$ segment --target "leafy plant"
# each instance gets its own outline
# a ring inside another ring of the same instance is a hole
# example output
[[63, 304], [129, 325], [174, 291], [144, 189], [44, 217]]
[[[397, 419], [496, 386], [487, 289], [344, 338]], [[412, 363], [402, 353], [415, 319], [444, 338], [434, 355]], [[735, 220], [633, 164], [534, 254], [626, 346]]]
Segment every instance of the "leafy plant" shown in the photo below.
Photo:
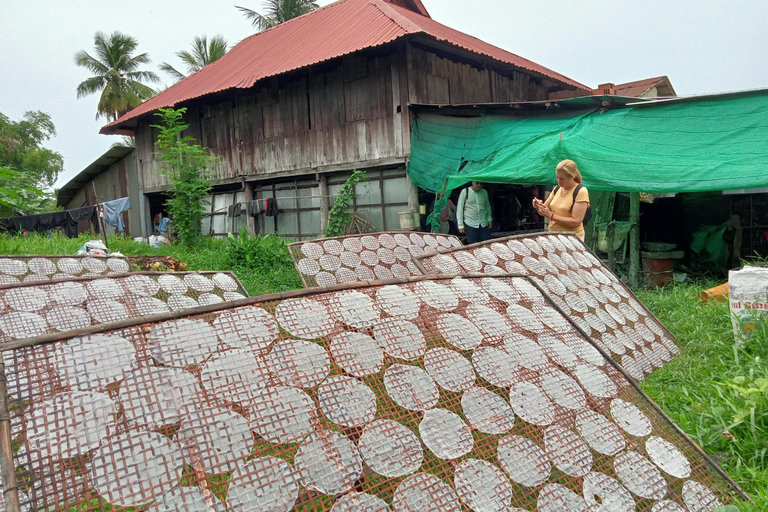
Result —
[[279, 235], [257, 233], [251, 236], [247, 232], [246, 228], [241, 228], [237, 237], [229, 232], [226, 242], [226, 251], [230, 265], [266, 271], [284, 264], [292, 264], [287, 246], [291, 241], [286, 239]]
[[161, 172], [170, 179], [171, 185], [169, 191], [170, 199], [165, 203], [173, 220], [178, 238], [182, 245], [190, 248], [200, 243], [203, 216], [205, 212], [204, 207], [211, 203], [204, 198], [210, 193], [212, 173], [208, 170], [215, 165], [218, 159], [209, 155], [206, 148], [194, 143], [195, 139], [189, 136], [182, 136], [182, 132], [188, 128], [188, 124], [183, 123], [183, 116], [186, 112], [186, 107], [177, 110], [170, 108], [160, 110], [156, 115], [161, 118], [162, 124], [152, 126], [160, 130], [156, 145], [163, 151], [159, 152], [162, 162], [160, 168]]
[[355, 197], [355, 187], [359, 182], [367, 179], [366, 171], [354, 170], [350, 176], [341, 187], [330, 210], [329, 215], [328, 225], [325, 231], [325, 236], [330, 237], [341, 236], [347, 233], [346, 229], [353, 219], [353, 212], [351, 208], [351, 204]]

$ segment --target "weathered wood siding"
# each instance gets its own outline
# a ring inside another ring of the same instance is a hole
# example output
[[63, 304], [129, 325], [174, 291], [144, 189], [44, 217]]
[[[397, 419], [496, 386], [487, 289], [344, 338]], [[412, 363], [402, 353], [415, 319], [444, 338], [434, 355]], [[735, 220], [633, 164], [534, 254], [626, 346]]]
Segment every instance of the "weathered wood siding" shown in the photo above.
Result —
[[[392, 68], [397, 65], [397, 59], [392, 56], [367, 59], [353, 56], [343, 60], [337, 68], [306, 78], [298, 78], [283, 85], [275, 79], [257, 90], [242, 93], [233, 100], [199, 108], [189, 108], [185, 120], [191, 125], [187, 133], [222, 159], [214, 171], [216, 181], [248, 176], [252, 179], [280, 172], [306, 169], [308, 173], [319, 167], [377, 160], [392, 157], [402, 157], [402, 144], [395, 141], [394, 119], [396, 115], [392, 84], [398, 72]], [[155, 171], [159, 163], [153, 143], [158, 132], [144, 123], [136, 131], [138, 157], [144, 190], [166, 186], [167, 181]]]
[[418, 47], [409, 46], [408, 53], [409, 87], [409, 102], [423, 104], [454, 104], [529, 101], [547, 99], [548, 88], [541, 85], [541, 81], [527, 74], [516, 71], [509, 71], [505, 76], [490, 68], [472, 65], [441, 57], [434, 53]]
[[[548, 90], [541, 81], [522, 72], [510, 71], [503, 75], [486, 66], [449, 59], [408, 43], [391, 46], [391, 53], [374, 55], [361, 53], [340, 59], [336, 67], [325, 66], [322, 71], [314, 70], [292, 79], [274, 78], [249, 91], [243, 91], [229, 100], [199, 107], [189, 107], [186, 118], [190, 126], [188, 134], [222, 158], [215, 170], [215, 181], [224, 182], [245, 176], [252, 181], [288, 172], [312, 174], [319, 169], [339, 166], [336, 170], [357, 166], [365, 168], [365, 163], [406, 157], [411, 147], [407, 103], [427, 103], [446, 104], [524, 101], [546, 99]], [[158, 130], [148, 126], [153, 123], [143, 121], [136, 130], [137, 158], [142, 190], [157, 190], [168, 185], [166, 179], [157, 172], [159, 162], [154, 145]]]

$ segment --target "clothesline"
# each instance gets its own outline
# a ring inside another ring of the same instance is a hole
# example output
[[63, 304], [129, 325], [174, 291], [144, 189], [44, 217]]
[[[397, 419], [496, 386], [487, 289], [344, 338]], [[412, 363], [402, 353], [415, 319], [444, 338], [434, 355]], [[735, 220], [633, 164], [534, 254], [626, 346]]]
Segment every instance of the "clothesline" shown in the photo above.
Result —
[[70, 209], [32, 215], [16, 216], [0, 219], [0, 229], [9, 232], [16, 233], [25, 231], [38, 232], [46, 232], [52, 229], [63, 227], [67, 238], [74, 238], [78, 236], [78, 221], [90, 221], [95, 233], [100, 235], [99, 210], [103, 209], [106, 223], [117, 227], [120, 232], [125, 231], [121, 213], [130, 209], [130, 199], [126, 197], [93, 205]]

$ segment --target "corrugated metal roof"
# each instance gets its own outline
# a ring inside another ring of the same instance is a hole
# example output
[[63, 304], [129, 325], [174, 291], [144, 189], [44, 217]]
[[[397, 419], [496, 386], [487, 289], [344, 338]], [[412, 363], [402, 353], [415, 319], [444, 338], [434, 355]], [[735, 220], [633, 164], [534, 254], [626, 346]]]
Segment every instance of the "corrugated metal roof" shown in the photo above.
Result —
[[668, 78], [665, 76], [656, 77], [622, 84], [615, 85], [617, 95], [632, 97], [638, 97], [656, 86], [662, 81]]
[[124, 158], [136, 150], [132, 147], [113, 146], [59, 189], [57, 195], [57, 206], [62, 207], [66, 205], [68, 201], [72, 199], [82, 187], [116, 162]]
[[240, 42], [222, 58], [165, 90], [101, 129], [101, 133], [118, 133], [125, 123], [163, 107], [170, 107], [195, 98], [231, 89], [246, 89], [252, 87], [260, 80], [350, 54], [363, 49], [380, 46], [411, 34], [425, 34], [436, 39], [507, 64], [534, 72], [579, 89], [590, 90], [588, 87], [535, 63], [456, 30], [452, 29], [407, 8], [392, 4], [387, 0], [341, 0], [334, 3], [254, 35]]

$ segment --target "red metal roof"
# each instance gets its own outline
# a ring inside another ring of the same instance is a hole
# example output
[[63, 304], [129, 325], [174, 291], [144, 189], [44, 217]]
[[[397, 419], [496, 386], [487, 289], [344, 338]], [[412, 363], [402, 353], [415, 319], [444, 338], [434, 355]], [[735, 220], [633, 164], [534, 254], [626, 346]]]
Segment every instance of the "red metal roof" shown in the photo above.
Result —
[[668, 80], [667, 76], [662, 76], [621, 84], [615, 86], [617, 95], [629, 97], [638, 97], [644, 93], [655, 87], [664, 80]]
[[[443, 25], [414, 10], [390, 3], [397, 0], [340, 0], [334, 3], [244, 39], [222, 58], [165, 90], [101, 129], [101, 133], [119, 133], [126, 122], [165, 107], [171, 107], [192, 99], [235, 88], [245, 89], [253, 87], [258, 81], [349, 54], [364, 49], [384, 45], [407, 35], [424, 34], [444, 42], [507, 64], [534, 72], [579, 89], [590, 90], [590, 88], [542, 66], [473, 37]], [[419, 0], [412, 2], [416, 10], [427, 12]]]

